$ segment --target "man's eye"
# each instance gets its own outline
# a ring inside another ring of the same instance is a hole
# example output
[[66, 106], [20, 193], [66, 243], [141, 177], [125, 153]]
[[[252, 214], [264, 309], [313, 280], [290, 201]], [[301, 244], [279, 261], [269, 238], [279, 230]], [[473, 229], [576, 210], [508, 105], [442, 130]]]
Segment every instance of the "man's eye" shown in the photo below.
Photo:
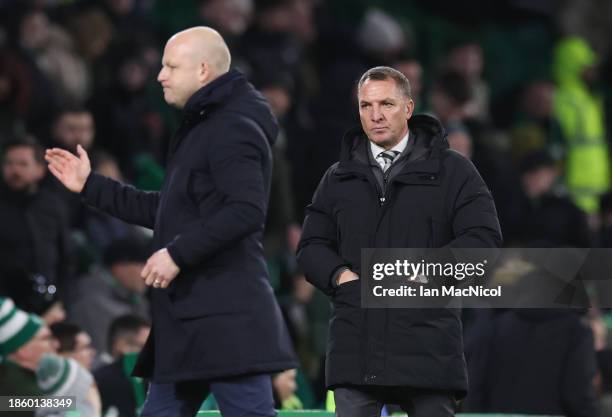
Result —
[[392, 107], [393, 105], [393, 103], [387, 102], [382, 104], [384, 105], [382, 106], [388, 107]]
[[368, 103], [364, 103], [360, 105], [362, 109], [363, 108], [369, 107], [369, 104]]

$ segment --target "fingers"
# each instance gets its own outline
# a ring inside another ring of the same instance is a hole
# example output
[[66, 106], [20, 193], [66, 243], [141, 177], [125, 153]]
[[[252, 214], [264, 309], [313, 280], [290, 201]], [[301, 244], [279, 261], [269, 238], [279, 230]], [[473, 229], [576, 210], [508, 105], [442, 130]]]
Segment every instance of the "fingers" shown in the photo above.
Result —
[[152, 286], [155, 288], [165, 288], [169, 285], [169, 281], [164, 279], [164, 278], [155, 271], [151, 271], [145, 280], [145, 284], [148, 286]]
[[46, 151], [46, 155], [48, 155], [52, 157], [60, 158], [66, 161], [71, 161], [77, 158], [71, 153], [63, 149], [57, 148], [53, 148]]
[[151, 267], [149, 261], [150, 260], [148, 260], [143, 269], [141, 273], [141, 278], [145, 279], [147, 278], [151, 271]]
[[141, 278], [143, 278], [147, 286], [152, 286], [155, 288], [160, 288], [165, 289], [169, 286], [178, 273], [178, 267], [173, 268], [166, 265], [166, 261], [164, 258], [166, 255], [170, 259], [164, 250], [160, 250], [151, 256], [147, 261], [141, 273]]
[[65, 159], [52, 153], [46, 153], [45, 156], [45, 160], [46, 158], [47, 162], [57, 164], [63, 164], [65, 163]]
[[47, 160], [49, 169], [56, 177], [60, 178], [64, 173], [65, 168], [65, 164], [60, 160], [55, 157], [53, 157], [45, 156], [46, 160]]
[[145, 280], [145, 284], [148, 286], [152, 286], [157, 280], [158, 284], [160, 281], [158, 278], [158, 274], [154, 272], [150, 272], [146, 277]]
[[67, 155], [61, 152], [55, 152], [52, 150], [48, 150], [45, 155], [46, 160], [51, 167], [52, 164], [55, 168], [63, 173], [71, 164], [76, 158], [72, 155], [68, 153]]
[[152, 258], [149, 258], [146, 264], [141, 273], [141, 276], [144, 280], [146, 285], [149, 286], [159, 287], [163, 281], [160, 277], [158, 273], [153, 266]]
[[63, 181], [63, 172], [57, 167], [53, 164], [49, 164], [48, 169], [49, 167], [49, 170], [55, 177], [61, 181]]
[[83, 162], [87, 162], [88, 164], [90, 163], [87, 152], [86, 152], [84, 148], [79, 144], [78, 146], [77, 144], [77, 152], [79, 156], [79, 159]]

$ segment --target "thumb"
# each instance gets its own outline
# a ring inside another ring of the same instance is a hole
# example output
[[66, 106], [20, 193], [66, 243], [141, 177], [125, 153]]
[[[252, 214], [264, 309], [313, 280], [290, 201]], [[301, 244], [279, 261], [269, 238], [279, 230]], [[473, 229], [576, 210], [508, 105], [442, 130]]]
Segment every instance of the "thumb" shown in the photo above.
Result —
[[77, 144], [77, 152], [81, 161], [89, 163], [89, 160], [88, 155], [84, 148], [79, 144], [78, 146]]

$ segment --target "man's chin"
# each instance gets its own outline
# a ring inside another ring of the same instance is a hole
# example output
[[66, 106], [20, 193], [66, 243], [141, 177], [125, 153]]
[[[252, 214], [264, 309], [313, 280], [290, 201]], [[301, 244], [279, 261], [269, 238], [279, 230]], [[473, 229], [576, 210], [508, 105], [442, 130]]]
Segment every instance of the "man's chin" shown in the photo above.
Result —
[[387, 145], [391, 142], [391, 138], [388, 137], [388, 135], [378, 135], [374, 134], [370, 136], [369, 137], [370, 141], [374, 142], [377, 145], [381, 147], [385, 147]]
[[22, 192], [27, 190], [28, 186], [27, 184], [23, 183], [8, 183], [7, 181], [7, 186], [12, 190], [16, 192]]

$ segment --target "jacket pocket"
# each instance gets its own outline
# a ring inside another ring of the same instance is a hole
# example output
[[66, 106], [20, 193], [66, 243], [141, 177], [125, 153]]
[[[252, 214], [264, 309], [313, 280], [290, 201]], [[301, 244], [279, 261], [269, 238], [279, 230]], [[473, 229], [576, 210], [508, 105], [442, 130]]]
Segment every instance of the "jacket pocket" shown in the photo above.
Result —
[[340, 308], [348, 308], [346, 307], [361, 308], [361, 279], [357, 279], [342, 284], [337, 287], [333, 296], [332, 300], [335, 307]]

